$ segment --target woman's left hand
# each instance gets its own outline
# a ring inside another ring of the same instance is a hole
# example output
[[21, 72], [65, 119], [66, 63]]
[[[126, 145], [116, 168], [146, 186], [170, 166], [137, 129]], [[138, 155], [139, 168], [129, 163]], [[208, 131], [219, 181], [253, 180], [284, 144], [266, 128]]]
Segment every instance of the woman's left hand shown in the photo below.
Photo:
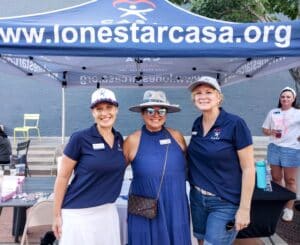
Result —
[[237, 211], [236, 215], [235, 216], [235, 229], [238, 231], [243, 230], [241, 229], [247, 228], [250, 222], [250, 209], [240, 207]]

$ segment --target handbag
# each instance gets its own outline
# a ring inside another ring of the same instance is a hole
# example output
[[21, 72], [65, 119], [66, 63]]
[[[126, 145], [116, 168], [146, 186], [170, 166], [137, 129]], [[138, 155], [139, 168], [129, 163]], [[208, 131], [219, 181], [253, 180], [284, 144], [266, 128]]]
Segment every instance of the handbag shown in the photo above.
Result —
[[169, 144], [167, 146], [164, 164], [162, 174], [158, 191], [156, 198], [146, 197], [130, 193], [129, 195], [128, 202], [128, 211], [130, 214], [137, 215], [150, 219], [154, 219], [157, 215], [158, 207], [158, 201], [164, 176], [166, 167], [167, 159]]
[[128, 212], [135, 215], [139, 215], [145, 217], [149, 219], [152, 219], [156, 217], [157, 213], [157, 199], [155, 198], [149, 198], [137, 195], [131, 194], [129, 195], [128, 204]]

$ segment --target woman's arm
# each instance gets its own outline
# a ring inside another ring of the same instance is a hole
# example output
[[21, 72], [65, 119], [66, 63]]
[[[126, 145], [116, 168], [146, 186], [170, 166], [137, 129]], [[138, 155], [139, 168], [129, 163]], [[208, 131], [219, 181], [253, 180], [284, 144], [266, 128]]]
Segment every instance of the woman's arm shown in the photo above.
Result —
[[271, 129], [263, 128], [262, 127], [262, 131], [264, 135], [269, 136], [270, 136], [272, 132]]
[[62, 158], [60, 169], [57, 174], [57, 176], [54, 187], [54, 219], [52, 227], [52, 229], [57, 239], [61, 238], [61, 232], [62, 232], [61, 228], [62, 224], [61, 213], [61, 208], [65, 194], [68, 184], [70, 178], [74, 168], [77, 162], [68, 157], [64, 155]]
[[123, 151], [126, 161], [127, 165], [131, 164], [130, 163], [134, 158], [137, 152], [140, 139], [141, 135], [141, 131], [137, 131], [127, 137], [124, 142], [123, 147]]
[[236, 229], [240, 230], [244, 228], [250, 223], [250, 214], [251, 202], [254, 188], [255, 184], [255, 168], [254, 161], [253, 144], [237, 151], [242, 171], [242, 178], [241, 197], [239, 207], [235, 217], [235, 221]]

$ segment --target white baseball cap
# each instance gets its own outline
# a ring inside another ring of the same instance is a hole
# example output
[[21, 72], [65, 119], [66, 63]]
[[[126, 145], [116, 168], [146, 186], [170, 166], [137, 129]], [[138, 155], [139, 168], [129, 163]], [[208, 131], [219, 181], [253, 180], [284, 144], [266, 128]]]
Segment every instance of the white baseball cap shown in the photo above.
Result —
[[105, 88], [101, 88], [96, 90], [92, 93], [91, 99], [91, 103], [90, 107], [91, 109], [95, 107], [97, 104], [105, 102], [108, 103], [112, 104], [116, 106], [118, 106], [118, 101], [117, 103], [116, 97], [113, 91], [110, 90]]
[[201, 77], [194, 82], [189, 85], [188, 89], [192, 92], [195, 88], [201, 84], [206, 84], [212, 87], [221, 93], [222, 93], [221, 88], [218, 82], [215, 78], [208, 76], [203, 76]]

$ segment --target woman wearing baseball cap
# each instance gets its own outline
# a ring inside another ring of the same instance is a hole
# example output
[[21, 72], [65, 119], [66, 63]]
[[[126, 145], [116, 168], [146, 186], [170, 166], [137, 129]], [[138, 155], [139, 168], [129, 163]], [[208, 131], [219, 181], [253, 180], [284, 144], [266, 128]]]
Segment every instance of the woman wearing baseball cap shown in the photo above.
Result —
[[[297, 180], [296, 182], [297, 173], [297, 169], [300, 165], [300, 110], [295, 108], [296, 98], [296, 93], [294, 89], [289, 87], [285, 87], [280, 92], [279, 96], [278, 107], [270, 110], [262, 126], [263, 133], [267, 136], [269, 136], [269, 142], [267, 156], [268, 163], [271, 165], [272, 180], [281, 185], [283, 184], [283, 179], [286, 188], [296, 193]], [[289, 222], [293, 220], [294, 210], [293, 212], [294, 200], [290, 200], [283, 211], [282, 220]]]
[[202, 114], [194, 122], [192, 129], [192, 134], [187, 153], [189, 172], [189, 181], [191, 186], [190, 197], [190, 202], [194, 236], [198, 239], [199, 244], [232, 244], [239, 230], [246, 228], [250, 222], [250, 207], [255, 181], [255, 172], [252, 139], [251, 133], [243, 119], [235, 115], [226, 112], [221, 106], [223, 98], [222, 92], [217, 80], [211, 77], [205, 76], [190, 85], [189, 90], [191, 91], [194, 104]]
[[[93, 245], [120, 245], [119, 219], [116, 207], [114, 203], [119, 195], [121, 188], [126, 165], [122, 150], [123, 142], [123, 136], [113, 128], [118, 112], [118, 104], [114, 92], [108, 89], [101, 88], [92, 93], [90, 109], [95, 123], [89, 128], [73, 133], [68, 143], [65, 148], [60, 168], [57, 175], [54, 190], [55, 195], [54, 202], [54, 215], [53, 230], [56, 238], [60, 240], [59, 245], [67, 244], [78, 245], [86, 244]], [[75, 176], [68, 187], [68, 182], [73, 171]]]

